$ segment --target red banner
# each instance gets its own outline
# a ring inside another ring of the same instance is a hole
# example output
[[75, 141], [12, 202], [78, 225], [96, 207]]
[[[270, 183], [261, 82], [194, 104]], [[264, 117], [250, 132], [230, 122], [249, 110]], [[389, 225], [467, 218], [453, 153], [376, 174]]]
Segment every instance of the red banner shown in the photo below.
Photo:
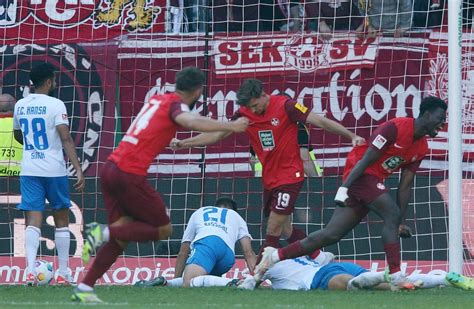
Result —
[[[168, 279], [174, 278], [174, 267], [176, 260], [175, 258], [118, 258], [114, 264], [98, 282], [98, 284], [113, 285], [128, 285], [133, 284], [139, 280], [148, 280], [159, 276], [163, 276]], [[13, 257], [0, 257], [0, 284], [25, 284], [26, 275], [25, 272], [25, 258]], [[407, 261], [402, 264], [402, 268], [406, 270], [408, 275], [414, 272], [443, 274], [448, 270], [447, 261]], [[80, 282], [83, 278], [86, 270], [80, 258], [70, 258], [70, 267], [74, 283]], [[225, 276], [228, 278], [243, 278], [248, 272], [243, 259], [237, 259], [233, 267]], [[385, 261], [379, 260], [373, 260], [371, 261], [357, 261], [358, 264], [367, 269], [373, 271], [383, 271], [386, 266]], [[474, 273], [474, 263], [465, 263], [465, 273]], [[49, 257], [40, 257], [53, 263], [53, 270], [57, 264], [57, 260]], [[344, 262], [354, 262], [356, 261], [350, 260]]]
[[100, 40], [110, 40], [122, 34], [150, 32], [155, 33], [164, 33], [164, 17], [167, 0], [80, 0], [62, 1], [40, 0], [4, 0], [0, 6], [0, 35], [5, 43], [10, 44], [26, 43], [43, 44], [99, 41]]
[[[321, 41], [312, 34], [298, 35], [291, 37], [272, 35], [216, 37], [209, 41], [210, 68], [207, 106], [208, 116], [227, 121], [238, 107], [235, 103], [236, 91], [244, 78], [256, 77], [264, 81], [266, 93], [287, 93], [317, 113], [340, 122], [363, 137], [368, 137], [379, 124], [395, 117], [414, 117], [418, 115], [420, 102], [425, 96], [445, 91], [445, 83], [439, 83], [440, 77], [447, 78], [443, 66], [438, 65], [439, 59], [438, 52], [446, 58], [446, 51], [438, 47], [440, 40], [436, 33], [428, 34], [414, 34], [409, 38], [380, 38], [364, 41], [358, 39], [351, 35], [336, 37], [328, 41]], [[143, 102], [153, 94], [174, 90], [174, 73], [181, 68], [190, 65], [204, 66], [204, 54], [206, 46], [203, 41], [185, 37], [156, 36], [151, 42], [129, 40], [122, 42], [119, 52], [121, 63], [121, 113], [123, 117], [122, 128], [127, 128], [132, 118], [139, 110]], [[236, 135], [220, 144], [206, 148], [206, 172], [221, 174], [232, 172], [238, 175], [249, 172], [248, 157], [248, 139], [243, 135]], [[310, 138], [320, 164], [327, 168], [328, 173], [339, 173], [351, 146], [349, 142], [318, 128], [312, 128]], [[200, 173], [201, 150], [191, 150], [191, 157], [187, 151], [174, 153], [170, 152], [160, 155], [159, 162], [151, 167], [150, 172], [182, 174]], [[423, 162], [422, 167], [437, 170], [447, 170], [447, 132], [441, 132], [440, 137], [429, 141], [432, 152], [429, 158]], [[473, 106], [471, 96], [465, 95], [465, 106]], [[472, 126], [472, 117], [466, 117], [466, 128]], [[470, 149], [464, 157], [468, 163], [472, 158]], [[470, 148], [470, 134], [465, 141], [465, 147]], [[197, 104], [197, 111], [203, 112], [203, 104]], [[471, 83], [468, 77], [473, 74], [464, 74], [466, 83]], [[471, 169], [466, 163], [465, 170]], [[436, 91], [429, 85], [435, 85]]]

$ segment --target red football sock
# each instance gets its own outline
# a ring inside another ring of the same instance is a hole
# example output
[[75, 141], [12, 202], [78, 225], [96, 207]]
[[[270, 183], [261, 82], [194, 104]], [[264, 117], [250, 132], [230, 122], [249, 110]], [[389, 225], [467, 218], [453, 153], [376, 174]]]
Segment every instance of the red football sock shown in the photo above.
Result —
[[306, 250], [302, 247], [301, 241], [297, 240], [299, 241], [294, 242], [287, 246], [280, 249], [278, 249], [278, 253], [280, 260], [283, 260], [303, 256], [307, 254]]
[[387, 261], [389, 266], [389, 270], [390, 274], [396, 273], [396, 272], [400, 271], [401, 256], [400, 249], [400, 243], [396, 242], [398, 243], [386, 244], [384, 245], [384, 249], [386, 256]]
[[82, 282], [83, 283], [91, 287], [93, 287], [98, 279], [102, 277], [105, 272], [110, 268], [117, 258], [123, 251], [122, 247], [114, 240], [111, 240], [103, 245], [99, 250], [93, 263], [91, 268], [88, 270], [86, 275]]
[[265, 241], [261, 247], [257, 257], [257, 264], [259, 263], [262, 257], [263, 252], [265, 248], [270, 246], [275, 248], [279, 248], [279, 241], [280, 237], [278, 236], [266, 235]]
[[321, 249], [316, 249], [316, 250], [312, 252], [309, 256], [311, 259], [314, 259], [318, 257], [321, 251], [319, 250]]
[[298, 240], [304, 239], [307, 235], [306, 234], [303, 230], [293, 227], [292, 233], [288, 239], [287, 238], [288, 243], [292, 243]]
[[117, 226], [109, 226], [110, 238], [124, 241], [143, 242], [154, 240], [158, 240], [159, 228], [146, 223], [135, 221], [123, 225]]

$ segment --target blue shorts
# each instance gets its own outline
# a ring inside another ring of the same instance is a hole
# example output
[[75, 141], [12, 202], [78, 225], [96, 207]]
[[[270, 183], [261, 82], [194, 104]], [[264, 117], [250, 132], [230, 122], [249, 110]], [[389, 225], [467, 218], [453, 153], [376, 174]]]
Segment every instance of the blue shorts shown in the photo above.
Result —
[[331, 279], [337, 275], [346, 274], [351, 275], [355, 277], [368, 271], [362, 267], [358, 265], [353, 263], [341, 262], [342, 263], [336, 262], [338, 263], [330, 263], [324, 266], [318, 271], [314, 277], [311, 285], [311, 289], [315, 289], [328, 290], [328, 284]]
[[193, 243], [193, 248], [189, 257], [186, 262], [186, 265], [195, 264], [204, 268], [209, 275], [220, 276], [226, 273], [231, 269], [235, 262], [235, 256], [233, 252], [221, 238], [216, 236], [208, 236]]
[[54, 210], [66, 209], [71, 206], [69, 192], [68, 176], [56, 177], [20, 176], [21, 204], [16, 208], [26, 211], [45, 211], [45, 199], [47, 199], [51, 208]]

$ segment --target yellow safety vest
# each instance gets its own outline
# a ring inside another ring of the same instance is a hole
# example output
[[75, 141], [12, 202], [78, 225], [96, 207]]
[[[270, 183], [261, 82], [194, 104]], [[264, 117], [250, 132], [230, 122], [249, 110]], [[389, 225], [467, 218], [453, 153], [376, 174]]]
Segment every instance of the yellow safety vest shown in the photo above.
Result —
[[0, 117], [0, 176], [19, 176], [21, 167], [22, 154], [23, 150], [23, 145], [19, 143], [14, 139], [13, 130], [13, 117]]

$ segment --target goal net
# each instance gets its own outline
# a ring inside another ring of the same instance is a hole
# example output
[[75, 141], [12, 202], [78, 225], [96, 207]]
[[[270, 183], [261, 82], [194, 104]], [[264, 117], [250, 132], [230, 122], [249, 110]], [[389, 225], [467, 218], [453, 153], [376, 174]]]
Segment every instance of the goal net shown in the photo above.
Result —
[[[143, 105], [152, 95], [174, 90], [175, 73], [187, 66], [197, 66], [206, 73], [207, 79], [203, 97], [195, 107], [194, 112], [227, 122], [238, 108], [235, 102], [237, 88], [245, 78], [258, 78], [264, 83], [265, 93], [286, 94], [320, 115], [337, 121], [358, 135], [368, 138], [378, 125], [395, 117], [417, 117], [421, 100], [428, 95], [435, 95], [448, 101], [447, 86], [448, 41], [444, 1], [407, 1], [408, 7], [386, 8], [374, 7], [376, 1], [275, 1], [260, 0], [244, 1], [84, 0], [60, 2], [10, 0], [0, 3], [1, 69], [0, 90], [21, 99], [31, 91], [28, 73], [32, 66], [41, 61], [51, 62], [58, 68], [57, 95], [67, 106], [71, 130], [87, 180], [86, 190], [81, 195], [71, 191], [71, 268], [76, 281], [85, 274], [81, 259], [83, 224], [94, 221], [105, 222], [106, 216], [98, 179], [101, 167]], [[265, 217], [262, 213], [262, 183], [250, 166], [249, 141], [244, 134], [236, 134], [213, 146], [174, 152], [168, 149], [157, 157], [149, 169], [149, 180], [162, 195], [169, 208], [174, 231], [169, 241], [131, 245], [101, 281], [106, 284], [128, 284], [157, 275], [172, 277], [174, 262], [187, 221], [194, 210], [205, 205], [212, 205], [217, 197], [228, 196], [237, 200], [240, 213], [248, 223], [256, 252], [265, 238]], [[409, 273], [419, 271], [448, 270], [448, 155], [447, 132], [446, 128], [437, 138], [429, 140], [430, 152], [416, 177], [406, 218], [415, 235], [401, 241], [403, 264]], [[309, 127], [309, 147], [318, 176], [307, 178], [299, 197], [293, 219], [295, 225], [309, 233], [325, 226], [334, 211], [334, 195], [340, 184], [346, 156], [351, 149], [350, 142], [315, 127]], [[463, 237], [465, 274], [474, 276], [474, 181], [472, 177], [474, 82], [474, 38], [471, 26], [471, 8], [466, 1], [463, 11], [462, 87], [463, 119]], [[15, 208], [20, 202], [19, 177], [0, 176], [0, 283], [17, 284], [24, 282], [24, 215]], [[372, 213], [339, 243], [324, 249], [335, 253], [339, 260], [356, 262], [373, 269], [380, 269], [386, 266], [381, 238], [382, 220]], [[54, 223], [50, 212], [46, 212], [38, 258], [55, 261]], [[396, 173], [385, 182], [395, 197], [399, 177]], [[239, 259], [230, 276], [242, 276], [246, 265]], [[196, 133], [181, 130], [176, 137], [184, 138]], [[75, 178], [70, 168], [71, 184]]]

